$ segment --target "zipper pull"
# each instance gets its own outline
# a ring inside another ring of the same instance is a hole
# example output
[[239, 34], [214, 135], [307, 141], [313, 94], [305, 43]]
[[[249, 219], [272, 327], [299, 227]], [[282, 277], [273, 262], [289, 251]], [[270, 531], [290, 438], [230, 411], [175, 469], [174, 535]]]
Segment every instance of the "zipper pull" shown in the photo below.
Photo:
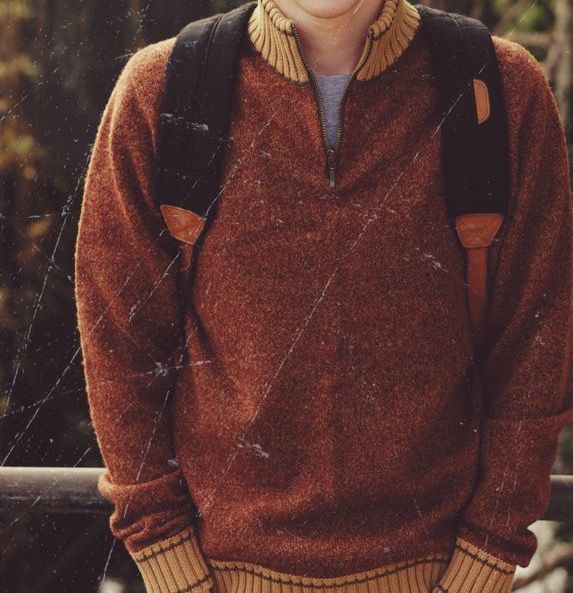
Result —
[[331, 189], [336, 187], [336, 167], [337, 163], [336, 158], [336, 151], [332, 148], [328, 149], [327, 157], [329, 169], [329, 173], [330, 187]]

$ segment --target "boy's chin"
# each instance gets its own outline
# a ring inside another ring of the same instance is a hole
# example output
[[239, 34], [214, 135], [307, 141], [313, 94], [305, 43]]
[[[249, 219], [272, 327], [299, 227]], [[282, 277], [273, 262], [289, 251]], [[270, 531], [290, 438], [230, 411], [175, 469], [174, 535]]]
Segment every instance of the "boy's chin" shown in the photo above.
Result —
[[336, 18], [346, 15], [350, 16], [355, 10], [363, 9], [376, 0], [275, 0], [280, 9], [287, 13], [292, 13], [301, 9], [308, 14], [317, 18]]

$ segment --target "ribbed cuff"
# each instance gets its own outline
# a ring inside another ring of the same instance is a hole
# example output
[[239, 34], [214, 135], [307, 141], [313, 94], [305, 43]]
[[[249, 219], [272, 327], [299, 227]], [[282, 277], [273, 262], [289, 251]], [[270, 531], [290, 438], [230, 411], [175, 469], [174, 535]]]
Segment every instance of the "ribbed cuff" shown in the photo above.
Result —
[[168, 538], [164, 539], [138, 551], [130, 554], [138, 567], [143, 578], [147, 593], [196, 593], [207, 592], [213, 586], [214, 582], [200, 548], [198, 540], [192, 527], [188, 528]]
[[438, 582], [433, 587], [430, 593], [507, 593], [511, 591], [516, 565], [507, 562], [487, 552], [458, 536], [452, 556], [446, 570]]

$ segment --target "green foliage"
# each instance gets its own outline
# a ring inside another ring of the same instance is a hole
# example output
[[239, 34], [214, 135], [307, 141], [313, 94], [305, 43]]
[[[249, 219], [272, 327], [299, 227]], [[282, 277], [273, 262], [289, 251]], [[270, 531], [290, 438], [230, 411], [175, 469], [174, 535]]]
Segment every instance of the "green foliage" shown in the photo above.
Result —
[[524, 14], [516, 18], [516, 26], [518, 30], [529, 31], [545, 31], [553, 26], [553, 12], [547, 4], [542, 2], [539, 2], [532, 4], [531, 8], [525, 11]]
[[0, 19], [4, 20], [9, 19], [16, 19], [20, 20], [32, 17], [32, 10], [27, 0], [4, 0], [0, 5]]

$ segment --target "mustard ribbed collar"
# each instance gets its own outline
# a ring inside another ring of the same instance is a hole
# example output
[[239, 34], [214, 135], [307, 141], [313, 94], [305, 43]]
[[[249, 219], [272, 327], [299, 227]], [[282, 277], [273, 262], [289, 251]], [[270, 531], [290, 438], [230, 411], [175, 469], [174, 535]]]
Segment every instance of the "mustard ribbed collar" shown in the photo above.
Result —
[[[413, 38], [420, 24], [420, 15], [417, 9], [406, 0], [386, 0], [376, 21], [370, 26], [356, 74], [357, 80], [368, 80], [378, 75], [395, 62], [408, 46]], [[251, 16], [248, 30], [251, 41], [265, 61], [290, 80], [300, 83], [308, 82], [309, 78], [296, 38], [294, 22], [284, 16], [273, 0], [259, 0]]]

